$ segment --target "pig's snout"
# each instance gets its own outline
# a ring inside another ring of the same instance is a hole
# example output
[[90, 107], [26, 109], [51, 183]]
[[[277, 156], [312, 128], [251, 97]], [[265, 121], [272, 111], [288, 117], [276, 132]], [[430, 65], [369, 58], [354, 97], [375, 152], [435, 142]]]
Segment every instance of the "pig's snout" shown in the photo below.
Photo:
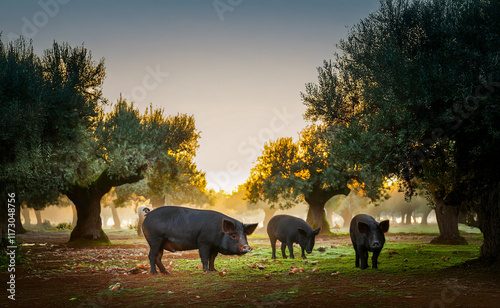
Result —
[[312, 250], [307, 250], [305, 251], [309, 254], [312, 253]]
[[251, 247], [248, 245], [244, 245], [240, 246], [240, 250], [239, 248], [240, 253], [246, 253], [251, 251]]
[[381, 246], [380, 242], [376, 241], [372, 243], [372, 248], [375, 249], [380, 248]]

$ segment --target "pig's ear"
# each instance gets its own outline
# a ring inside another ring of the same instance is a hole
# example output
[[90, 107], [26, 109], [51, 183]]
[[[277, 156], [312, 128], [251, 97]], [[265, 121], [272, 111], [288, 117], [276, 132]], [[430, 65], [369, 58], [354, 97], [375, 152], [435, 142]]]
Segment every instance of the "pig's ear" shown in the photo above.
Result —
[[318, 235], [321, 229], [322, 228], [318, 228], [315, 230], [313, 230], [313, 234], [316, 235]]
[[362, 222], [358, 222], [358, 228], [359, 232], [365, 234], [369, 234], [370, 232], [370, 228], [367, 223]]
[[385, 220], [381, 222], [380, 221], [379, 227], [381, 231], [385, 233], [386, 232], [389, 230], [389, 220]]
[[307, 237], [307, 232], [303, 229], [302, 228], [298, 228], [299, 234], [305, 237], [306, 235]]
[[229, 233], [235, 230], [235, 223], [229, 220], [225, 219], [223, 219], [222, 228], [224, 233]]
[[245, 234], [247, 235], [251, 235], [254, 232], [258, 225], [258, 223], [254, 223], [256, 224], [243, 224]]

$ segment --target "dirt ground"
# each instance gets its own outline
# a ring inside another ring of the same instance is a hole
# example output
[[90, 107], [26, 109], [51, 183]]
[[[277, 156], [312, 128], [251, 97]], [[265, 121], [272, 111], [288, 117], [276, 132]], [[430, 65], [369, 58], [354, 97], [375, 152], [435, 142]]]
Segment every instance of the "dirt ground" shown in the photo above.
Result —
[[[30, 232], [19, 237], [25, 244], [24, 249], [27, 260], [16, 268], [16, 302], [7, 299], [5, 284], [9, 277], [6, 273], [1, 273], [2, 289], [0, 302], [2, 307], [140, 307], [153, 306], [252, 307], [412, 307], [498, 307], [500, 302], [500, 270], [473, 263], [447, 268], [428, 275], [409, 275], [404, 272], [382, 275], [366, 270], [363, 275], [339, 275], [332, 279], [332, 273], [317, 273], [292, 279], [235, 278], [225, 280], [216, 273], [205, 274], [200, 271], [177, 271], [173, 274], [159, 278], [148, 274], [148, 247], [145, 239], [129, 234], [110, 234], [109, 238], [114, 245], [88, 248], [70, 248], [65, 245], [69, 237], [69, 232]], [[322, 236], [317, 238], [316, 245], [345, 245], [350, 241], [348, 236]], [[163, 259], [165, 264], [176, 259], [199, 260], [199, 253], [195, 250], [173, 254], [165, 253]], [[429, 242], [432, 236], [426, 235], [398, 235], [396, 240]], [[114, 292], [107, 289], [119, 281], [123, 290]], [[269, 245], [266, 238], [258, 238], [251, 241], [263, 246]], [[112, 262], [119, 262], [122, 266], [114, 266]], [[99, 266], [88, 266], [96, 261]]]

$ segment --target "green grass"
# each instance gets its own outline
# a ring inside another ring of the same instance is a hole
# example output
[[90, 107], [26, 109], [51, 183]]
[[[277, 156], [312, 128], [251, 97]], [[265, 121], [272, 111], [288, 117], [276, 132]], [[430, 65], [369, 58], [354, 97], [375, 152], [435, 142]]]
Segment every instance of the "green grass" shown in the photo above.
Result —
[[[328, 279], [334, 279], [330, 274], [339, 271], [341, 276], [361, 277], [364, 275], [376, 273], [382, 275], [402, 274], [411, 275], [427, 275], [440, 270], [460, 264], [479, 257], [479, 241], [468, 245], [458, 246], [436, 245], [415, 242], [411, 243], [393, 242], [386, 243], [379, 257], [378, 269], [369, 268], [364, 271], [354, 267], [354, 251], [351, 245], [336, 245], [332, 248], [326, 248], [325, 252], [314, 251], [305, 260], [301, 258], [271, 260], [271, 249], [259, 248], [241, 257], [229, 256], [218, 256], [215, 262], [215, 266], [217, 270], [227, 269], [227, 275], [219, 277], [217, 273], [204, 273], [196, 266], [202, 262], [198, 260], [186, 260], [178, 259], [174, 261], [177, 266], [172, 268], [173, 272], [189, 273], [191, 282], [186, 284], [186, 288], [195, 289], [201, 286], [212, 288], [220, 287], [220, 283], [228, 282], [232, 283], [251, 280], [258, 281], [265, 281], [264, 274], [270, 274], [272, 279], [282, 283], [299, 281], [304, 277], [313, 275], [328, 274]], [[304, 272], [290, 275], [289, 271], [291, 267], [303, 268]], [[265, 269], [250, 268], [255, 263], [263, 265]], [[162, 280], [168, 280], [169, 276], [156, 278]], [[371, 266], [371, 252], [369, 263]], [[313, 272], [316, 267], [319, 271]], [[282, 296], [276, 294], [272, 296]]]
[[[296, 298], [316, 294], [330, 293], [337, 288], [341, 288], [346, 284], [350, 284], [348, 296], [355, 298], [372, 298], [382, 300], [406, 295], [404, 291], [396, 291], [392, 288], [383, 284], [374, 287], [371, 281], [389, 281], [397, 277], [440, 277], [444, 270], [479, 257], [479, 248], [483, 237], [479, 234], [467, 234], [469, 245], [454, 246], [444, 245], [432, 245], [418, 240], [418, 236], [411, 242], [387, 241], [380, 255], [378, 269], [369, 268], [364, 271], [354, 267], [355, 254], [351, 244], [322, 244], [326, 251], [320, 252], [317, 245], [312, 254], [307, 255], [307, 259], [299, 258], [297, 245], [295, 251], [296, 259], [282, 259], [279, 251], [277, 260], [272, 260], [270, 245], [263, 241], [249, 242], [256, 249], [241, 257], [219, 255], [215, 261], [215, 266], [218, 271], [226, 269], [228, 274], [221, 276], [217, 273], [205, 273], [196, 266], [201, 264], [201, 260], [169, 259], [167, 252], [164, 256], [163, 263], [174, 262], [173, 266], [168, 270], [175, 275], [161, 275], [150, 278], [152, 284], [148, 286], [111, 292], [107, 290], [97, 295], [111, 297], [133, 295], [142, 298], [147, 302], [168, 302], [170, 296], [176, 296], [168, 290], [175, 290], [180, 288], [193, 299], [202, 301], [222, 292], [230, 292], [231, 296], [217, 298], [217, 305], [230, 307], [242, 305], [241, 298], [251, 298], [261, 303], [272, 305], [277, 302], [288, 303]], [[110, 266], [128, 267], [118, 261], [95, 265], [100, 269]], [[289, 274], [291, 267], [304, 268], [304, 273]], [[264, 269], [251, 267], [256, 263]], [[279, 286], [267, 289], [266, 285]], [[266, 279], [265, 274], [270, 274], [270, 280]], [[176, 281], [175, 276], [183, 278]], [[92, 265], [83, 262], [83, 266]], [[338, 276], [330, 274], [339, 272]], [[371, 266], [371, 252], [369, 263]], [[171, 289], [164, 286], [173, 286]]]
[[[406, 234], [410, 233], [411, 234], [432, 235], [436, 235], [436, 236], [440, 234], [437, 224], [430, 224], [426, 225], [414, 224], [408, 225], [402, 224], [390, 225], [390, 233], [393, 234], [403, 233]], [[481, 234], [480, 229], [468, 226], [463, 224], [459, 224], [459, 231], [464, 234]], [[333, 230], [333, 234], [340, 235], [349, 236], [349, 227], [341, 227], [343, 228]]]

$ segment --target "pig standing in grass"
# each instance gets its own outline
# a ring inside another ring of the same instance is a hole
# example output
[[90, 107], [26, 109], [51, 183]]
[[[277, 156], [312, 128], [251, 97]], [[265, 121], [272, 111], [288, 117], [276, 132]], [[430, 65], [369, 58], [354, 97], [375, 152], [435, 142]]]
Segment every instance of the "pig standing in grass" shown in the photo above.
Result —
[[302, 258], [306, 258], [305, 252], [311, 253], [315, 243], [315, 236], [319, 234], [320, 228], [314, 230], [303, 220], [294, 216], [284, 215], [275, 215], [269, 222], [267, 228], [267, 232], [270, 239], [272, 250], [272, 259], [276, 259], [276, 240], [280, 241], [283, 258], [287, 258], [286, 253], [286, 246], [288, 247], [291, 259], [294, 259], [293, 248], [293, 243], [298, 243], [302, 249]]
[[389, 230], [389, 221], [385, 220], [379, 223], [371, 216], [364, 214], [358, 214], [352, 220], [350, 226], [350, 235], [356, 256], [355, 262], [355, 266], [365, 270], [368, 266], [368, 251], [373, 252], [372, 261], [372, 267], [377, 269], [377, 259], [384, 245], [385, 241], [384, 233]]
[[150, 248], [149, 257], [152, 274], [157, 274], [156, 265], [164, 275], [168, 273], [161, 261], [164, 249], [171, 252], [198, 249], [205, 272], [215, 271], [214, 261], [218, 253], [226, 255], [243, 255], [251, 250], [246, 236], [252, 234], [258, 224], [244, 224], [219, 212], [208, 210], [201, 210], [172, 206], [165, 206], [153, 210], [146, 215], [143, 225], [143, 231]]

